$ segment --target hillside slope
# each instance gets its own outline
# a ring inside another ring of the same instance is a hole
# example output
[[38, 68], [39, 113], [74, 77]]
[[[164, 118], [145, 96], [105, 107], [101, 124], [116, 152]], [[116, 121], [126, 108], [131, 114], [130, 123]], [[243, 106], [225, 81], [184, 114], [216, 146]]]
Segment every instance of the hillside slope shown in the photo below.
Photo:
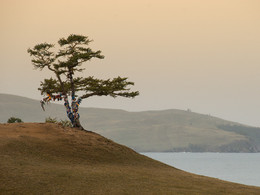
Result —
[[[260, 128], [255, 128], [224, 120], [214, 117], [206, 115], [174, 109], [170, 110], [138, 112], [129, 112], [121, 110], [90, 108], [79, 108], [82, 124], [86, 129], [90, 129], [107, 137], [117, 142], [128, 146], [140, 152], [160, 152], [171, 151], [180, 152], [184, 151], [189, 152], [260, 152]], [[56, 117], [59, 119], [66, 119], [66, 115], [64, 106], [51, 103], [45, 107], [47, 111], [43, 112], [38, 101], [12, 95], [0, 94], [0, 122], [6, 122], [9, 117], [13, 116], [18, 117], [27, 122], [43, 122], [47, 116]]]
[[141, 155], [126, 147], [115, 143], [95, 133], [66, 128], [53, 124], [23, 123], [25, 124], [0, 124], [0, 192], [3, 194], [165, 194], [229, 194], [260, 194], [260, 188], [236, 184], [202, 176], [191, 174], [174, 168], [153, 160]]

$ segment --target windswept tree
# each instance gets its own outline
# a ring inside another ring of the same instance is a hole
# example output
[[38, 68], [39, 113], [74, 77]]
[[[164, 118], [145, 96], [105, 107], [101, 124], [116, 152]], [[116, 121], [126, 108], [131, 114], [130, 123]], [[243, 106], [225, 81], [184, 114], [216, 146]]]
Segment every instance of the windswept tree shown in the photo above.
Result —
[[[32, 63], [36, 69], [42, 70], [45, 68], [54, 73], [54, 78], [45, 79], [41, 83], [39, 88], [38, 88], [45, 97], [41, 102], [42, 107], [44, 111], [45, 102], [60, 100], [64, 101], [64, 105], [66, 108], [67, 115], [74, 127], [83, 129], [80, 123], [78, 109], [82, 100], [93, 96], [108, 96], [115, 97], [119, 96], [129, 98], [133, 98], [140, 93], [137, 91], [130, 91], [130, 86], [134, 85], [134, 83], [129, 81], [127, 77], [120, 77], [104, 80], [95, 78], [91, 76], [84, 78], [76, 75], [86, 69], [82, 66], [93, 58], [103, 59], [104, 57], [101, 53], [101, 51], [94, 51], [90, 48], [88, 46], [91, 41], [88, 37], [79, 35], [72, 34], [66, 38], [61, 38], [58, 42], [59, 47], [56, 49], [54, 44], [44, 43], [38, 44], [33, 47], [28, 49], [28, 53], [32, 56]], [[70, 98], [72, 102], [68, 102]]]

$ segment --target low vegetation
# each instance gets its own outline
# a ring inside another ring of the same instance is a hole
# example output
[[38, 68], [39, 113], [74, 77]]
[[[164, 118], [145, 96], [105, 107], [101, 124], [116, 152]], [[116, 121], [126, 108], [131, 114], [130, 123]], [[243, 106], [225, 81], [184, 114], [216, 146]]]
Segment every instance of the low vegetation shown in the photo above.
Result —
[[53, 118], [49, 117], [45, 119], [45, 122], [48, 123], [52, 123], [60, 125], [63, 127], [73, 127], [70, 121], [66, 120], [59, 120], [58, 122], [57, 118]]
[[19, 118], [14, 117], [10, 117], [7, 122], [8, 123], [22, 123], [23, 121]]

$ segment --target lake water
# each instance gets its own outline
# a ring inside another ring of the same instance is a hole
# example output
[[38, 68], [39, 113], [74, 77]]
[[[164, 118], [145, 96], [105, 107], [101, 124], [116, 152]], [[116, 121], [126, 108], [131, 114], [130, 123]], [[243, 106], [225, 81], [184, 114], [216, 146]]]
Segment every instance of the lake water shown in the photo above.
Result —
[[208, 176], [224, 180], [243, 184], [256, 186], [260, 186], [260, 153], [142, 153], [142, 154], [159, 161], [182, 170], [193, 173], [201, 175]]

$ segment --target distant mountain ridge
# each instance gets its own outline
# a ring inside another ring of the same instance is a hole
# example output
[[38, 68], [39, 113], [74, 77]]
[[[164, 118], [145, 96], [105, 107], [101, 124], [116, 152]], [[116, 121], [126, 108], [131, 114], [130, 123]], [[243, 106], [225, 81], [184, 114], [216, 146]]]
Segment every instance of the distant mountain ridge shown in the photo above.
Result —
[[[94, 108], [80, 108], [79, 112], [81, 117], [82, 124], [85, 128], [98, 133], [115, 141], [128, 146], [139, 152], [260, 152], [260, 128], [252, 127], [210, 116], [191, 112], [173, 109], [169, 110], [157, 111], [129, 112], [122, 110]], [[12, 116], [18, 117], [27, 122], [44, 122], [46, 117], [56, 117], [59, 119], [67, 119], [64, 106], [52, 103], [46, 106], [46, 110], [44, 113], [40, 107], [39, 101], [34, 100], [18, 96], [4, 94], [0, 94], [0, 122], [4, 123]]]

